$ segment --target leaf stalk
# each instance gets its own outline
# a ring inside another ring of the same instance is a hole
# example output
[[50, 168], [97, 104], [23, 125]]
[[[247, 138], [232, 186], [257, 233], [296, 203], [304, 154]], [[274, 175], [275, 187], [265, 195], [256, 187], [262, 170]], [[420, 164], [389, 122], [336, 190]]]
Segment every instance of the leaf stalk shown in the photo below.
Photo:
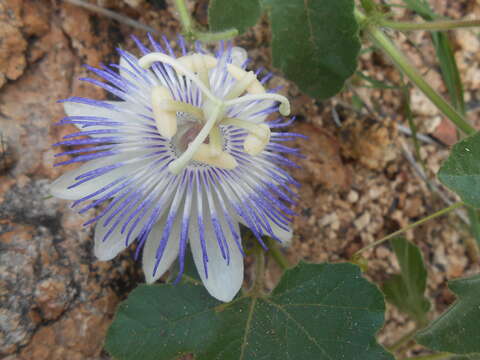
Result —
[[282, 253], [278, 245], [273, 239], [269, 238], [268, 238], [267, 242], [269, 247], [268, 253], [282, 270], [286, 270], [291, 267], [290, 266], [289, 262], [285, 256]]
[[380, 21], [379, 25], [385, 27], [400, 31], [414, 31], [418, 30], [437, 31], [443, 31], [455, 29], [467, 28], [476, 27], [480, 27], [480, 19], [468, 20], [443, 20], [439, 21], [417, 22], [406, 22], [390, 21], [384, 19]]
[[390, 57], [393, 62], [430, 100], [434, 105], [462, 131], [469, 136], [477, 131], [444, 99], [444, 98], [433, 89], [409, 60], [395, 45], [374, 22], [368, 21], [368, 17], [355, 8], [355, 15], [359, 24], [364, 24], [363, 28], [376, 46], [382, 50]]
[[433, 354], [421, 356], [411, 357], [403, 359], [404, 360], [437, 360], [450, 359], [452, 356], [452, 354], [448, 353], [435, 353], [437, 354]]
[[253, 286], [251, 292], [252, 294], [257, 296], [262, 294], [264, 284], [265, 268], [265, 254], [263, 248], [255, 241], [255, 277]]

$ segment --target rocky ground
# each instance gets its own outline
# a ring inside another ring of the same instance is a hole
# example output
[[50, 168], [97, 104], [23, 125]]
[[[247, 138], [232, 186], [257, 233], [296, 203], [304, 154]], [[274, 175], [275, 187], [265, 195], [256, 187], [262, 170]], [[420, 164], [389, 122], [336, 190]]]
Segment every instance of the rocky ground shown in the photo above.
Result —
[[[87, 72], [81, 65], [117, 62], [116, 46], [133, 49], [130, 33], [143, 37], [143, 32], [61, 1], [37, 0], [5, 0], [0, 3], [0, 358], [25, 360], [108, 359], [101, 346], [116, 306], [143, 278], [128, 249], [112, 262], [99, 262], [92, 255], [92, 230], [81, 226], [89, 214], [81, 216], [72, 211], [67, 202], [48, 197], [48, 184], [66, 169], [53, 168], [54, 152], [51, 145], [73, 129], [52, 125], [65, 115], [57, 100], [74, 95], [103, 98], [104, 92], [77, 80]], [[406, 125], [398, 90], [367, 89], [358, 79], [352, 79], [344, 93], [328, 101], [318, 102], [304, 95], [291, 83], [277, 77], [270, 85], [285, 85], [284, 93], [292, 99], [293, 111], [299, 120], [292, 130], [310, 135], [310, 140], [297, 143], [307, 157], [299, 162], [303, 169], [294, 173], [302, 184], [294, 227], [294, 243], [287, 253], [292, 262], [302, 258], [311, 261], [346, 261], [359, 248], [445, 206], [445, 200], [455, 200], [445, 189], [429, 190], [416, 162], [408, 160], [413, 152], [411, 138], [403, 134], [399, 125]], [[454, 298], [446, 286], [446, 280], [479, 271], [478, 258], [460, 212], [427, 224], [406, 235], [421, 248], [429, 267], [428, 292], [434, 303], [432, 316], [438, 315]], [[456, 138], [455, 130], [417, 90], [412, 90], [412, 107], [421, 133], [427, 136], [421, 147], [421, 156], [427, 167], [427, 178], [432, 179]], [[478, 123], [480, 72], [480, 43], [475, 31], [465, 30], [451, 35], [466, 91], [469, 120]], [[142, 22], [173, 39], [179, 28], [170, 3], [162, 0], [130, 0], [118, 1], [98, 0], [97, 4]], [[446, 94], [428, 35], [421, 32], [395, 37], [433, 86]], [[267, 25], [264, 21], [235, 42], [248, 49], [256, 65], [270, 68]], [[389, 248], [386, 244], [366, 252], [368, 264], [367, 276], [379, 284], [399, 268]], [[401, 78], [385, 58], [375, 53], [367, 53], [361, 56], [361, 71], [379, 80], [397, 84]], [[438, 13], [453, 17], [480, 17], [480, 4], [473, 0], [436, 0], [431, 2]], [[381, 343], [389, 345], [414, 326], [410, 320], [389, 307], [386, 326], [380, 335]], [[197, 21], [205, 24], [207, 0], [190, 3]], [[268, 266], [268, 286], [274, 286], [280, 271], [273, 263]], [[399, 9], [397, 17], [412, 18], [407, 12]], [[355, 105], [360, 98], [368, 106], [361, 108]]]

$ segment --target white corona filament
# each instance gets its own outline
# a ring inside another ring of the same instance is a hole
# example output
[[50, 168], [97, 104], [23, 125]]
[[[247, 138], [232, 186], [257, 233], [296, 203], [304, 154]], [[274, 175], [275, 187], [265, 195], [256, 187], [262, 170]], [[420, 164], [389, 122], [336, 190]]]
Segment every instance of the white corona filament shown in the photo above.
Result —
[[[182, 154], [175, 160], [169, 164], [169, 170], [174, 174], [178, 174], [193, 160], [226, 169], [234, 169], [238, 164], [233, 156], [222, 150], [222, 141], [220, 129], [215, 125], [233, 125], [247, 130], [248, 134], [244, 142], [244, 151], [253, 156], [260, 154], [269, 143], [271, 134], [270, 128], [265, 124], [257, 125], [244, 120], [224, 118], [225, 111], [228, 107], [251, 101], [264, 100], [271, 100], [280, 102], [279, 110], [282, 115], [286, 116], [290, 114], [290, 105], [288, 99], [282, 95], [265, 93], [265, 89], [252, 72], [248, 72], [233, 64], [227, 64], [227, 71], [237, 82], [227, 95], [224, 102], [210, 92], [209, 71], [219, 63], [216, 58], [210, 55], [196, 54], [184, 56], [177, 59], [162, 53], [151, 53], [139, 59], [139, 65], [146, 69], [150, 67], [156, 62], [160, 62], [172, 66], [178, 74], [186, 77], [194, 83], [208, 98], [204, 103], [202, 109], [180, 102], [174, 101], [167, 88], [160, 86], [155, 87], [152, 92], [152, 106], [158, 129], [161, 135], [170, 138], [175, 135], [177, 128], [176, 111], [183, 111], [188, 112], [204, 122], [204, 126]], [[209, 136], [209, 144], [204, 143]], [[246, 95], [240, 96], [246, 91]]]

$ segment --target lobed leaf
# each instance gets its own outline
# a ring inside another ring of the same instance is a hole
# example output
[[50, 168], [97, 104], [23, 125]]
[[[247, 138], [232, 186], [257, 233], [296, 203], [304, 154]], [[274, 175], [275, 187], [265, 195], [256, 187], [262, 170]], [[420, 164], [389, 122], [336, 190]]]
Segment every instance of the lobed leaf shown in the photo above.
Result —
[[293, 81], [305, 92], [311, 96], [323, 99], [333, 96], [341, 90], [345, 82], [354, 72], [357, 66], [357, 59], [360, 49], [360, 42], [358, 36], [358, 26], [353, 13], [355, 0], [316, 1], [294, 0], [262, 0], [262, 4], [267, 10], [271, 21], [273, 65], [281, 70], [287, 78]]
[[448, 158], [442, 165], [438, 174], [439, 180], [446, 186], [453, 191], [457, 193], [464, 202], [475, 208], [480, 208], [480, 133], [477, 133], [462, 140], [453, 146], [452, 150]]
[[480, 274], [467, 278], [449, 281], [449, 287], [458, 297], [455, 303], [445, 312], [425, 329], [418, 333], [416, 340], [421, 344], [434, 350], [448, 352], [456, 354], [469, 355], [470, 358], [477, 358], [480, 354]]
[[364, 279], [357, 267], [351, 264], [310, 264], [302, 263], [286, 272], [271, 296], [243, 296], [226, 305], [209, 296], [203, 287], [192, 284], [139, 286], [119, 308], [115, 319], [108, 333], [106, 348], [118, 360], [154, 360], [175, 359], [185, 353], [194, 353], [198, 360], [220, 359], [225, 360], [252, 359], [306, 359], [393, 360], [392, 355], [386, 352], [375, 340], [375, 334], [384, 322], [384, 303], [382, 295], [375, 286]]
[[396, 238], [390, 241], [394, 250], [401, 268], [401, 274], [395, 275], [385, 282], [382, 289], [388, 301], [395, 305], [400, 311], [408, 313], [421, 324], [426, 321], [426, 314], [430, 308], [430, 302], [425, 298], [424, 294], [426, 287], [427, 272], [423, 260], [421, 253], [418, 247], [403, 238]]

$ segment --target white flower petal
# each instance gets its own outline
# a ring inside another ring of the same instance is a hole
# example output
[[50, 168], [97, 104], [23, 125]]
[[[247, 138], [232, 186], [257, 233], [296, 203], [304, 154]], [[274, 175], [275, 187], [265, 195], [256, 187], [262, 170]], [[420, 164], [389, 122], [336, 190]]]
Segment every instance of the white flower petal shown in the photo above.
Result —
[[[293, 231], [289, 226], [288, 231], [287, 231], [283, 229], [273, 222], [271, 220], [269, 223], [275, 236], [279, 238], [282, 242], [282, 244], [281, 245], [286, 247], [291, 245], [293, 235]], [[269, 234], [265, 234], [263, 235], [267, 235]]]
[[[110, 222], [108, 226], [104, 226], [104, 223], [108, 214], [99, 220], [95, 226], [95, 241], [94, 254], [99, 260], [106, 261], [113, 259], [121, 251], [126, 248], [125, 243], [125, 238], [127, 237], [128, 231], [121, 235], [122, 223], [119, 223], [114, 230], [105, 241], [102, 240], [115, 222], [115, 218]], [[138, 224], [132, 238], [133, 239], [138, 235], [138, 231], [142, 228], [140, 223]], [[112, 210], [116, 209], [121, 204], [117, 204]]]
[[[203, 256], [197, 219], [191, 218], [190, 235], [190, 245], [194, 261], [203, 283], [210, 294], [219, 300], [226, 302], [231, 301], [241, 288], [243, 282], [244, 272], [244, 259], [233, 238], [228, 225], [222, 217], [218, 219], [225, 235], [228, 243], [230, 255], [230, 264], [223, 258], [217, 240], [211, 221], [209, 214], [204, 213], [205, 235], [206, 248], [209, 260], [207, 264], [208, 272], [208, 278], [205, 276]], [[240, 234], [237, 222], [235, 225], [236, 231]]]
[[[104, 222], [109, 218], [110, 214], [114, 213], [118, 208], [123, 206], [125, 198], [123, 198], [106, 214], [98, 221], [95, 227], [95, 246], [94, 251], [95, 255], [99, 260], [106, 261], [113, 259], [118, 253], [127, 247], [126, 243], [126, 239], [130, 231], [129, 244], [130, 244], [137, 238], [153, 211], [153, 208], [149, 209], [140, 220], [136, 224], [133, 230], [131, 232], [131, 226], [136, 223], [137, 218], [136, 216], [131, 220], [122, 235], [122, 228], [129, 217], [135, 210], [137, 208], [130, 209], [129, 213], [124, 215], [104, 242], [105, 236], [115, 224], [123, 210], [120, 210], [110, 221], [106, 227]], [[159, 224], [157, 223], [153, 228], [152, 232], [156, 230]], [[128, 203], [125, 208], [129, 206]]]
[[120, 252], [126, 248], [125, 244], [125, 240], [127, 233], [121, 234], [120, 231], [122, 227], [122, 224], [118, 224], [118, 225], [111, 235], [103, 242], [104, 235], [110, 230], [111, 223], [106, 227], [102, 224], [105, 222], [101, 218], [97, 223], [95, 227], [94, 244], [94, 253], [97, 258], [102, 261], [108, 261], [112, 259]]
[[[74, 102], [66, 102], [63, 104], [65, 113], [69, 116], [81, 116], [104, 117], [116, 122], [121, 121], [128, 122], [128, 115], [119, 112], [96, 106]], [[102, 130], [107, 129], [111, 129], [111, 126], [98, 125], [85, 127], [81, 124], [75, 124], [77, 128], [83, 131]], [[125, 105], [123, 101], [103, 101], [116, 106], [123, 106]], [[103, 133], [98, 135], [89, 135], [92, 137], [105, 136]]]
[[156, 261], [156, 255], [160, 240], [164, 231], [165, 224], [166, 222], [164, 218], [156, 223], [150, 233], [143, 250], [143, 269], [147, 283], [152, 283], [159, 279], [171, 266], [179, 254], [179, 241], [181, 226], [181, 221], [179, 216], [173, 226], [162, 257], [157, 268], [155, 275], [153, 273]]
[[[290, 246], [292, 239], [293, 235], [293, 231], [289, 226], [288, 231], [287, 231], [278, 226], [278, 225], [269, 219], [268, 219], [270, 227], [271, 227], [273, 233], [282, 243], [281, 245], [286, 247]], [[241, 218], [237, 216], [233, 217], [243, 225], [247, 227], [249, 227], [247, 223]], [[270, 236], [270, 234], [263, 229], [261, 235], [266, 236]]]
[[[69, 200], [77, 200], [91, 194], [114, 181], [124, 175], [129, 175], [137, 168], [147, 160], [138, 162], [131, 164], [122, 166], [83, 183], [70, 189], [68, 187], [78, 182], [77, 177], [87, 172], [112, 164], [122, 161], [128, 158], [133, 158], [146, 151], [142, 152], [138, 152], [126, 153], [118, 155], [107, 156], [99, 159], [89, 161], [78, 168], [74, 170], [69, 171], [58, 178], [50, 185], [50, 194], [56, 197]], [[90, 198], [95, 199], [103, 197], [108, 191], [108, 190]]]

